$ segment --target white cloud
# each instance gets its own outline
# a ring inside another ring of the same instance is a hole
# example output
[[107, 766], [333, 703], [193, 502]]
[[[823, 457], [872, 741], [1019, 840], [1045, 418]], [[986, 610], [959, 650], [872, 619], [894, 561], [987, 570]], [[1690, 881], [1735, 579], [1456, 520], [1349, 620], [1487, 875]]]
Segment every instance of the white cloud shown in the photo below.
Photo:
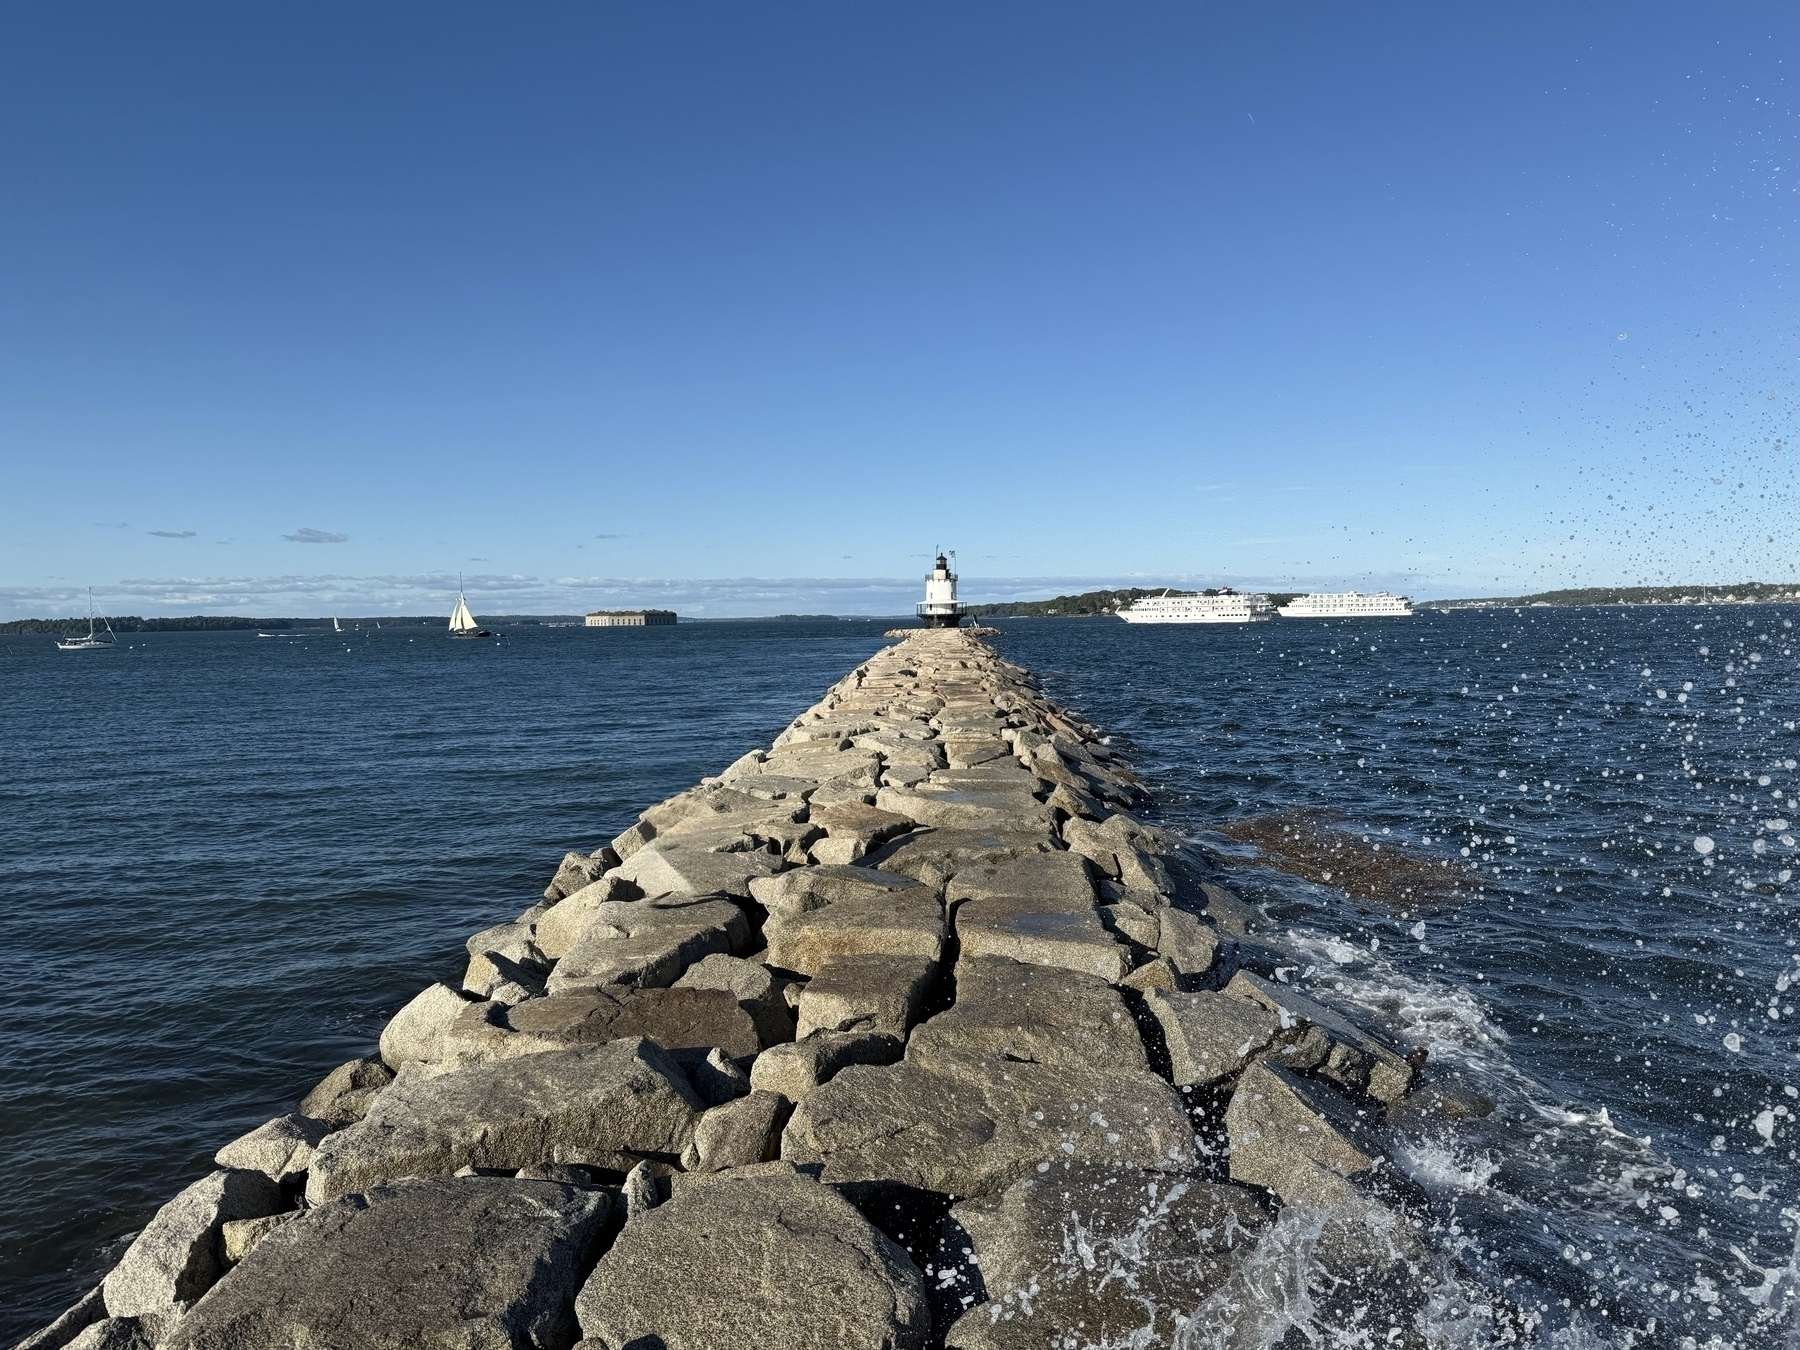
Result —
[[293, 542], [308, 544], [337, 544], [345, 542], [349, 539], [348, 534], [323, 531], [309, 527], [302, 527], [294, 533], [284, 535], [283, 538]]
[[197, 532], [190, 530], [177, 531], [161, 530], [151, 530], [146, 533], [156, 537], [175, 539], [183, 539], [196, 537]]

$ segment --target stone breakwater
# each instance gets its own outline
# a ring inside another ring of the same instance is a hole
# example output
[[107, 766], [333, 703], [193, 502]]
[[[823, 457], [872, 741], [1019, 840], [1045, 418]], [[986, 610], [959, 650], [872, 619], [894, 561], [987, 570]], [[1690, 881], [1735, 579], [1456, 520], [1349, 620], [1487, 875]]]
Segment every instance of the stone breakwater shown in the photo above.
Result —
[[215, 1169], [161, 1208], [99, 1287], [22, 1347], [364, 1350], [424, 1346], [695, 1350], [712, 1347], [1264, 1346], [1323, 1310], [1380, 1345], [1416, 1345], [1434, 1261], [1423, 1244], [1421, 1199], [1383, 1155], [1383, 1124], [1398, 1112], [1462, 1110], [1443, 1089], [1414, 1090], [1420, 1059], [1279, 982], [1281, 954], [1257, 939], [1255, 913], [1211, 880], [1206, 860], [1133, 815], [1145, 793], [1105, 740], [967, 631], [914, 632], [854, 670], [767, 748], [647, 811], [606, 847], [566, 856], [539, 904], [472, 937], [459, 984], [433, 984], [394, 1015], [373, 1055], [336, 1068], [290, 1111], [219, 1149]]

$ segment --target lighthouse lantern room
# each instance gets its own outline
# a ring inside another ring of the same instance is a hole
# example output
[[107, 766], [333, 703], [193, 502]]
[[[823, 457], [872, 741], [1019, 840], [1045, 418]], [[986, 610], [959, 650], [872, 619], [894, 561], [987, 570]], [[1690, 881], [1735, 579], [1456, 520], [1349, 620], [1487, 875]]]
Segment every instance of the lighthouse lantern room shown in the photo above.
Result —
[[925, 580], [925, 599], [915, 607], [924, 626], [930, 628], [952, 628], [960, 625], [962, 610], [957, 599], [957, 579], [943, 553], [938, 553], [934, 569]]

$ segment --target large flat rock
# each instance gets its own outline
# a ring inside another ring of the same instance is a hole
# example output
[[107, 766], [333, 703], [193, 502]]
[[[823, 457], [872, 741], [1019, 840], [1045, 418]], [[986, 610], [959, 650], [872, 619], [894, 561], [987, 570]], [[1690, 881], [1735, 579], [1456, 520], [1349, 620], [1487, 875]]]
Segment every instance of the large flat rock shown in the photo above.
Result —
[[400, 1181], [313, 1208], [267, 1236], [179, 1325], [165, 1350], [415, 1350], [429, 1345], [474, 1350], [567, 1350], [578, 1338], [573, 1303], [580, 1279], [604, 1234], [613, 1206], [612, 1193], [536, 1181], [469, 1177]]
[[401, 1177], [445, 1175], [464, 1167], [514, 1169], [537, 1163], [574, 1163], [616, 1168], [628, 1156], [651, 1154], [678, 1158], [690, 1140], [697, 1117], [706, 1108], [681, 1069], [653, 1041], [623, 1039], [484, 1064], [433, 1077], [406, 1072], [378, 1098], [364, 1120], [324, 1139], [314, 1154], [306, 1191], [309, 1202], [318, 1204]]
[[1003, 898], [1031, 901], [1043, 909], [1070, 912], [1094, 909], [1097, 903], [1094, 866], [1080, 854], [1065, 852], [1034, 852], [1011, 858], [972, 861], [958, 868], [946, 889], [946, 903], [956, 904], [966, 900]]
[[773, 877], [757, 879], [751, 883], [752, 896], [772, 917], [785, 919], [851, 899], [900, 903], [936, 903], [936, 891], [907, 876], [864, 865], [821, 865], [792, 870]]
[[576, 993], [533, 999], [509, 1007], [493, 1003], [470, 1006], [458, 1019], [446, 1040], [446, 1062], [459, 1066], [644, 1036], [678, 1057], [716, 1047], [733, 1059], [748, 1059], [764, 1048], [756, 1019], [729, 990], [612, 986], [589, 993]]
[[730, 1171], [692, 1187], [628, 1224], [581, 1290], [576, 1304], [584, 1336], [599, 1345], [640, 1350], [840, 1350], [924, 1350], [932, 1330], [920, 1273], [901, 1249], [831, 1189], [785, 1169], [758, 1168], [758, 1175], [735, 1177]]
[[1045, 1165], [1074, 1160], [1153, 1171], [1188, 1171], [1195, 1163], [1192, 1125], [1177, 1093], [1150, 1069], [1134, 1022], [1119, 993], [1094, 975], [999, 960], [966, 960], [957, 964], [957, 1004], [914, 1029], [900, 1065], [846, 1068], [800, 1102], [784, 1133], [782, 1158], [797, 1163], [823, 1163], [823, 1180], [848, 1183], [893, 1182], [966, 1197], [993, 1192]]
[[619, 868], [619, 876], [639, 887], [646, 896], [673, 895], [698, 896], [716, 893], [747, 898], [750, 878], [770, 875], [782, 869], [782, 858], [762, 850], [724, 851], [714, 846], [723, 842], [712, 834], [663, 836], [639, 849]]
[[781, 1158], [796, 1164], [822, 1164], [822, 1181], [860, 1185], [889, 1183], [958, 1196], [983, 1195], [999, 1189], [1038, 1169], [1072, 1159], [1147, 1170], [1184, 1171], [1194, 1165], [1194, 1137], [1187, 1115], [1165, 1082], [1148, 1073], [1073, 1072], [1031, 1064], [1008, 1065], [986, 1080], [905, 1062], [887, 1067], [851, 1066], [801, 1100], [783, 1134]]
[[1192, 1311], [1226, 1280], [1266, 1227], [1268, 1219], [1250, 1190], [1201, 1180], [1070, 1163], [1029, 1176], [999, 1194], [956, 1205], [946, 1229], [945, 1269], [957, 1272], [962, 1238], [972, 1249], [987, 1302], [971, 1309], [947, 1331], [949, 1350], [1042, 1350], [1075, 1328], [1088, 1346], [1176, 1346]]
[[1131, 969], [1130, 953], [1110, 935], [1093, 903], [1052, 910], [1042, 901], [1008, 896], [965, 900], [955, 908], [955, 929], [963, 954], [972, 957], [1001, 957], [1024, 963], [1055, 966], [1088, 973], [1113, 982], [1121, 981]]
[[[879, 809], [904, 816], [924, 825], [957, 829], [1049, 827], [1053, 819], [1049, 808], [1022, 786], [984, 785], [950, 786], [927, 781], [912, 787], [882, 787], [877, 794], [875, 804]], [[952, 750], [951, 764], [958, 762]]]
[[841, 957], [825, 963], [799, 993], [796, 1035], [802, 1038], [817, 1030], [834, 1031], [868, 1030], [904, 1041], [938, 972], [937, 963], [924, 957], [877, 954]]
[[1060, 968], [1029, 965], [1010, 960], [966, 958], [956, 963], [956, 1004], [914, 1029], [906, 1058], [933, 1068], [949, 1068], [980, 1075], [1004, 1064], [1025, 1064], [1084, 1071], [1149, 1072], [1148, 1057], [1128, 1007], [1119, 993], [1100, 977]]
[[862, 955], [912, 956], [936, 963], [942, 954], [945, 935], [945, 919], [933, 893], [917, 885], [897, 895], [844, 900], [793, 916], [771, 917], [764, 926], [769, 966], [811, 976], [833, 960]]
[[550, 975], [546, 988], [552, 994], [591, 990], [611, 985], [670, 986], [688, 967], [711, 953], [741, 954], [748, 942], [749, 926], [741, 908], [731, 900], [714, 896], [693, 898], [674, 896], [630, 902], [611, 902], [598, 906], [575, 942]]
[[1013, 828], [920, 830], [896, 840], [871, 853], [863, 862], [868, 866], [914, 878], [927, 885], [940, 888], [964, 868], [997, 863], [1024, 856], [1059, 851], [1055, 836], [1048, 827], [1018, 827]]

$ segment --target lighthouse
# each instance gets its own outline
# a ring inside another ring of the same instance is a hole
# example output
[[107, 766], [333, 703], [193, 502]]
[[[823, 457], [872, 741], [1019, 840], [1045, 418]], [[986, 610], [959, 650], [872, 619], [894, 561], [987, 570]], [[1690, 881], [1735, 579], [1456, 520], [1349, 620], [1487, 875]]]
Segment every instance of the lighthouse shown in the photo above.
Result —
[[928, 628], [955, 628], [961, 623], [962, 611], [957, 599], [957, 577], [950, 569], [945, 554], [938, 553], [933, 570], [925, 580], [925, 599], [916, 606], [917, 612], [924, 626]]

